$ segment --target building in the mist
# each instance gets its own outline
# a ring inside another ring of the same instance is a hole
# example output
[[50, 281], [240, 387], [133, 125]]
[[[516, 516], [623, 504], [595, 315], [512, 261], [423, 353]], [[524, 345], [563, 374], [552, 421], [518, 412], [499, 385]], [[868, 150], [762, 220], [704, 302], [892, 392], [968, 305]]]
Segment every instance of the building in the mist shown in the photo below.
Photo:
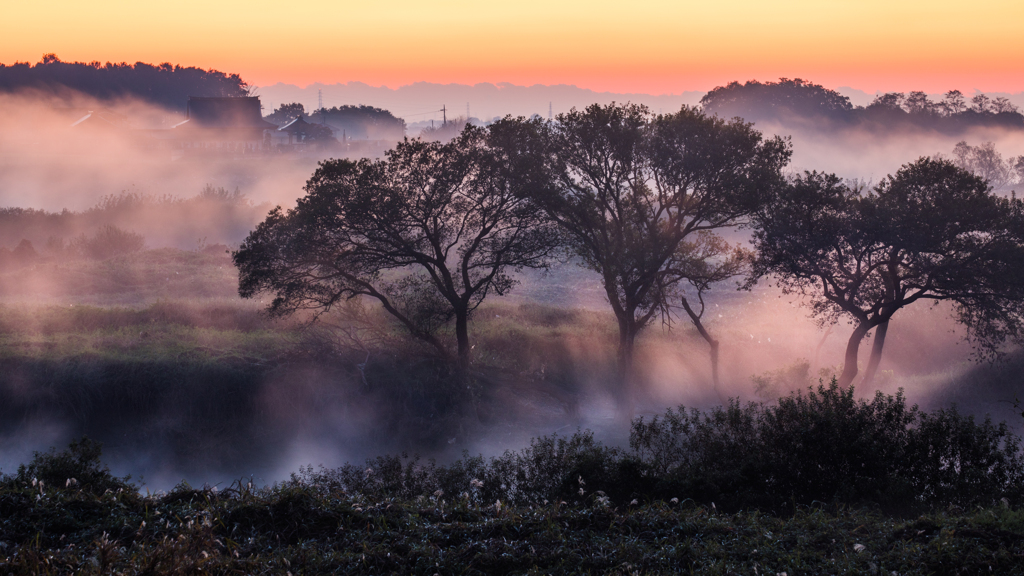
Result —
[[169, 135], [184, 154], [250, 154], [271, 149], [271, 135], [278, 126], [263, 120], [259, 97], [188, 97], [186, 119], [173, 127]]
[[272, 134], [272, 142], [277, 150], [298, 149], [303, 148], [308, 144], [320, 143], [333, 138], [335, 132], [330, 126], [323, 124], [312, 124], [308, 122], [300, 115], [277, 129]]

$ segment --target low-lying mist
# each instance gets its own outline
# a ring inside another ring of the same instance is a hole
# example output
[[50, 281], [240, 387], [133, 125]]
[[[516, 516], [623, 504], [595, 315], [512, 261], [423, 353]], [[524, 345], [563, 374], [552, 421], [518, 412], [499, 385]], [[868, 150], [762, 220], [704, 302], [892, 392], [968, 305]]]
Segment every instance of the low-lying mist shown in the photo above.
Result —
[[[147, 299], [107, 296], [104, 307], [67, 302], [91, 298], [80, 292], [42, 304], [23, 301], [0, 306], [0, 406], [0, 469], [8, 471], [37, 451], [86, 435], [105, 443], [105, 458], [117, 473], [141, 475], [149, 488], [166, 489], [185, 478], [193, 484], [226, 482], [245, 476], [261, 482], [277, 481], [306, 464], [335, 466], [381, 454], [407, 451], [447, 460], [468, 452], [494, 454], [526, 445], [534, 436], [591, 428], [605, 442], [623, 443], [626, 434], [616, 420], [614, 373], [617, 335], [613, 316], [603, 308], [591, 275], [568, 263], [543, 276], [527, 277], [513, 296], [484, 305], [473, 318], [475, 386], [461, 391], [448, 370], [369, 302], [347, 307], [310, 326], [303, 317], [277, 321], [264, 315], [259, 302], [244, 302], [225, 294], [235, 280], [228, 274], [219, 280], [225, 290], [214, 298], [192, 293], [189, 281], [175, 281], [173, 295]], [[708, 327], [722, 343], [720, 390], [712, 386], [707, 345], [688, 324], [677, 320], [670, 330], [656, 326], [640, 338], [637, 358], [642, 386], [637, 415], [648, 418], [671, 406], [708, 408], [735, 396], [744, 401], [768, 401], [829, 379], [836, 371], [851, 328], [840, 324], [827, 335], [807, 318], [806, 310], [767, 287], [744, 293], [725, 287], [711, 293]], [[892, 322], [876, 388], [891, 394], [905, 387], [909, 400], [927, 406], [945, 406], [954, 401], [979, 417], [989, 413], [1014, 425], [1012, 365], [975, 365], [945, 309], [910, 308]], [[174, 274], [200, 276], [227, 261], [224, 256], [183, 253], [194, 259], [173, 265]], [[549, 289], [576, 296], [553, 305], [542, 298]], [[868, 398], [875, 390], [862, 389], [857, 394]], [[149, 257], [145, 252], [115, 260]]]
[[794, 154], [788, 169], [794, 172], [810, 171], [831, 172], [845, 178], [854, 178], [875, 184], [887, 175], [895, 172], [900, 166], [923, 156], [931, 157], [940, 154], [948, 157], [958, 142], [964, 141], [974, 147], [990, 141], [1005, 156], [1010, 157], [1024, 154], [1024, 131], [995, 127], [977, 127], [955, 135], [906, 124], [896, 128], [876, 125], [857, 125], [851, 126], [823, 121], [817, 122], [807, 118], [793, 117], [784, 122], [757, 121], [756, 126], [765, 133], [792, 137]]
[[80, 211], [96, 205], [103, 197], [124, 192], [158, 197], [165, 196], [186, 197], [194, 195], [208, 185], [230, 189], [241, 188], [252, 202], [292, 205], [301, 192], [301, 187], [320, 159], [314, 156], [274, 154], [216, 154], [184, 156], [167, 144], [168, 128], [185, 119], [181, 115], [139, 101], [98, 102], [84, 96], [59, 100], [31, 93], [0, 96], [0, 205], [59, 211], [65, 209]]
[[[413, 451], [443, 459], [522, 447], [534, 436], [590, 428], [613, 444], [627, 436], [615, 417], [616, 326], [597, 276], [572, 262], [519, 276], [520, 284], [506, 298], [489, 298], [471, 319], [475, 386], [458, 388], [447, 368], [414, 342], [372, 304], [354, 301], [310, 326], [308, 318], [274, 319], [261, 312], [267, 303], [238, 298], [238, 275], [228, 254], [274, 205], [292, 206], [319, 159], [313, 155], [251, 155], [179, 157], [132, 131], [168, 125], [175, 115], [137, 102], [119, 102], [117, 115], [71, 124], [104, 107], [83, 98], [72, 106], [25, 94], [0, 97], [0, 246], [10, 254], [0, 254], [0, 471], [9, 472], [36, 451], [58, 446], [84, 434], [102, 442], [114, 473], [141, 475], [150, 488], [168, 488], [184, 478], [194, 484], [227, 482], [250, 475], [263, 482], [278, 481], [305, 464], [334, 466], [387, 452]], [[660, 414], [669, 406], [709, 407], [729, 400], [766, 401], [828, 380], [838, 371], [852, 326], [819, 327], [802, 304], [764, 285], [745, 292], [726, 282], [709, 293], [706, 326], [721, 343], [721, 388], [712, 387], [708, 346], [681, 314], [669, 324], [652, 326], [639, 340], [640, 417]], [[917, 304], [893, 316], [875, 387], [857, 390], [860, 396], [905, 389], [909, 400], [932, 408], [958, 402], [965, 411], [1006, 420], [1018, 431], [1022, 422], [1012, 408], [1024, 356], [1013, 352], [1007, 364], [975, 364], [948, 307]], [[990, 128], [955, 137], [922, 131], [901, 133], [850, 129], [834, 131], [789, 124], [759, 128], [794, 137], [794, 170], [817, 169], [874, 182], [914, 158], [950, 152], [958, 141], [993, 142], [1008, 155], [1024, 154], [1024, 134]], [[93, 248], [105, 226], [142, 237], [142, 243], [106, 253]], [[746, 242], [742, 229], [730, 240]]]

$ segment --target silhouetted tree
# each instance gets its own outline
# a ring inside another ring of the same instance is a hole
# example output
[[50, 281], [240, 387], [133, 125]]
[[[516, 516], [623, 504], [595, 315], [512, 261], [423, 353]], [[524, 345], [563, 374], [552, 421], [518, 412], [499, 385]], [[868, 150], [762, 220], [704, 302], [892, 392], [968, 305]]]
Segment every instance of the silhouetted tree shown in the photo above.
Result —
[[1014, 105], [1005, 97], [998, 97], [993, 99], [991, 105], [991, 109], [995, 114], [1012, 113], [1018, 113], [1018, 108]]
[[700, 250], [699, 234], [736, 225], [752, 212], [781, 180], [780, 171], [791, 155], [788, 143], [777, 137], [767, 141], [749, 124], [738, 120], [727, 122], [687, 106], [675, 114], [653, 117], [644, 106], [614, 104], [606, 106], [593, 105], [584, 110], [560, 114], [552, 127], [556, 190], [538, 193], [538, 201], [572, 238], [572, 245], [584, 265], [600, 274], [619, 328], [619, 366], [625, 412], [632, 413], [633, 359], [636, 336], [675, 298], [677, 282], [695, 272], [691, 264]]
[[902, 93], [897, 93], [887, 93], [877, 96], [868, 107], [868, 109], [876, 109], [894, 111], [903, 111], [903, 106], [906, 96]]
[[998, 190], [1006, 187], [1015, 182], [1015, 167], [1024, 157], [1012, 158], [1004, 161], [1001, 154], [997, 151], [993, 142], [987, 142], [977, 146], [970, 146], [964, 140], [955, 145], [952, 156], [954, 164], [960, 168], [971, 172], [985, 180], [992, 188]]
[[967, 110], [968, 106], [967, 105], [966, 100], [961, 91], [957, 90], [951, 90], [946, 93], [942, 105], [947, 115], [952, 115], [959, 114]]
[[319, 124], [324, 122], [332, 127], [335, 131], [344, 133], [347, 139], [400, 140], [405, 136], [405, 120], [396, 117], [389, 111], [379, 108], [363, 105], [357, 106], [345, 105], [337, 107], [317, 110], [310, 114], [308, 120], [311, 123]]
[[931, 114], [937, 112], [937, 105], [929, 100], [928, 95], [922, 91], [912, 91], [906, 97], [903, 102], [903, 106], [906, 111], [911, 114]]
[[966, 326], [980, 358], [999, 355], [999, 346], [1007, 339], [1020, 341], [1024, 316], [1024, 206], [1019, 200], [996, 197], [982, 179], [946, 161], [923, 158], [889, 176], [870, 193], [846, 185], [835, 176], [811, 172], [794, 179], [773, 202], [766, 204], [755, 220], [754, 242], [757, 252], [748, 286], [771, 274], [783, 291], [808, 297], [813, 314], [827, 324], [846, 316], [854, 322], [854, 331], [849, 340], [840, 385], [849, 385], [858, 374], [858, 349], [866, 333], [878, 327], [864, 381], [871, 381], [880, 359], [889, 320], [898, 310], [917, 301], [952, 301], [957, 319]]
[[283, 104], [277, 108], [270, 114], [264, 117], [266, 121], [274, 123], [280, 126], [285, 125], [293, 119], [306, 116], [303, 104], [299, 103]]
[[[278, 206], [247, 238], [233, 257], [240, 271], [239, 294], [247, 299], [265, 291], [275, 295], [268, 311], [280, 315], [300, 310], [327, 311], [346, 299], [363, 296], [375, 299], [414, 336], [428, 343], [446, 358], [456, 358], [462, 371], [470, 364], [469, 317], [489, 293], [504, 295], [517, 283], [509, 272], [524, 268], [543, 268], [558, 245], [557, 230], [524, 192], [538, 185], [543, 161], [537, 123], [502, 121], [485, 130], [468, 126], [458, 138], [446, 144], [404, 140], [381, 161], [323, 161], [305, 187], [307, 194], [287, 213]], [[454, 354], [438, 336], [437, 329], [453, 320], [458, 353]]]
[[[668, 271], [666, 281], [672, 283], [682, 280], [688, 285], [696, 299], [697, 308], [687, 297], [688, 290], [683, 290], [679, 297], [682, 308], [701, 336], [709, 344], [712, 375], [712, 382], [716, 392], [720, 395], [719, 360], [720, 341], [713, 337], [703, 322], [703, 317], [706, 310], [704, 295], [711, 289], [712, 285], [739, 275], [743, 272], [750, 257], [749, 252], [737, 247], [731, 247], [720, 237], [708, 231], [701, 231], [694, 235], [693, 239], [682, 243], [678, 251], [679, 255], [676, 259], [675, 268]], [[666, 294], [669, 290], [661, 289]]]
[[991, 111], [991, 99], [983, 93], [975, 95], [971, 100], [972, 104], [971, 109], [975, 112], [981, 114], [987, 113]]
[[724, 87], [717, 87], [701, 98], [701, 105], [706, 112], [728, 118], [739, 116], [750, 121], [779, 118], [792, 114], [804, 116], [820, 116], [838, 118], [853, 109], [848, 98], [824, 87], [798, 78], [794, 79], [781, 78], [778, 82], [767, 82], [763, 83], [753, 80], [745, 83], [733, 82]]

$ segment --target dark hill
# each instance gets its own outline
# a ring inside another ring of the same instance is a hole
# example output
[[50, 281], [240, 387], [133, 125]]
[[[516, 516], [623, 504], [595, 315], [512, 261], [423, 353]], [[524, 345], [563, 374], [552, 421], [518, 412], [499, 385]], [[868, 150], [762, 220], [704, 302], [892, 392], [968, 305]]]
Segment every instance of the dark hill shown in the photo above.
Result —
[[781, 78], [778, 82], [761, 82], [752, 80], [745, 83], [735, 82], [712, 90], [700, 100], [704, 110], [725, 118], [740, 117], [750, 122], [775, 121], [784, 123], [788, 121], [811, 120], [823, 130], [833, 129], [840, 125], [871, 125], [888, 130], [914, 127], [928, 129], [949, 134], [957, 134], [976, 127], [1024, 128], [1024, 115], [1005, 98], [992, 99], [981, 93], [969, 100], [958, 90], [948, 91], [941, 101], [931, 101], [923, 91], [881, 94], [867, 107], [854, 107], [847, 98], [837, 92], [805, 80]]
[[47, 54], [36, 64], [17, 62], [10, 65], [0, 64], [0, 93], [11, 93], [23, 90], [34, 90], [61, 98], [68, 98], [75, 92], [91, 96], [101, 101], [111, 101], [132, 97], [169, 109], [184, 111], [189, 96], [223, 97], [248, 95], [249, 86], [239, 75], [166, 63], [155, 65], [139, 62], [133, 65], [125, 63], [64, 62], [52, 54]]

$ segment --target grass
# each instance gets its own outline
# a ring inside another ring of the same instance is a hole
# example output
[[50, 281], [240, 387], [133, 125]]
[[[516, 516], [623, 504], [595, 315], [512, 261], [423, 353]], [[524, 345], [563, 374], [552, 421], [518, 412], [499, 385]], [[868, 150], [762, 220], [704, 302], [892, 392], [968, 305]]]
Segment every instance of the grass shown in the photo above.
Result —
[[150, 304], [162, 299], [237, 299], [237, 271], [231, 263], [229, 255], [224, 253], [208, 253], [167, 248], [162, 248], [117, 256], [106, 260], [43, 258], [31, 266], [0, 272], [0, 296], [9, 301], [118, 305], [140, 305]]

